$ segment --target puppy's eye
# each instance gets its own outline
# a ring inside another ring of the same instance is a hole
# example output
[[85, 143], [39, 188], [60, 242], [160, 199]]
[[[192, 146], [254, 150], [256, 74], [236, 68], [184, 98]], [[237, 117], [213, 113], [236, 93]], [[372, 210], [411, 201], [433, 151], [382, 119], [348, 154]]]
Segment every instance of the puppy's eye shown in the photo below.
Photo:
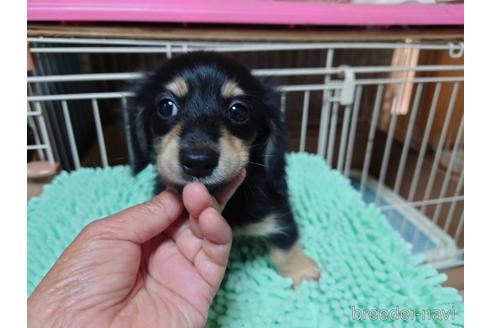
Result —
[[165, 99], [161, 99], [158, 103], [158, 108], [157, 112], [160, 117], [164, 119], [168, 119], [169, 118], [177, 115], [178, 109], [176, 103], [171, 100], [167, 98], [163, 98]]
[[235, 102], [230, 106], [226, 113], [227, 118], [232, 122], [238, 124], [244, 123], [248, 121], [249, 117], [249, 111], [248, 107], [244, 104], [240, 102]]

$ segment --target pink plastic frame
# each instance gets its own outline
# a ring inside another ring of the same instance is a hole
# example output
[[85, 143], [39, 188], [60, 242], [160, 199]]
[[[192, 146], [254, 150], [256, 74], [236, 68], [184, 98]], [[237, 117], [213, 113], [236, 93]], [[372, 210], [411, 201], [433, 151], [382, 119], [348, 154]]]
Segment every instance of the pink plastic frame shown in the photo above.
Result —
[[264, 24], [279, 25], [381, 25], [385, 26], [396, 25], [464, 25], [464, 4], [444, 4], [432, 5], [415, 3], [395, 5], [355, 5], [349, 4], [300, 1], [242, 0], [211, 0], [205, 1], [193, 0], [58, 0], [28, 0], [28, 21], [91, 21], [152, 22], [192, 23]]

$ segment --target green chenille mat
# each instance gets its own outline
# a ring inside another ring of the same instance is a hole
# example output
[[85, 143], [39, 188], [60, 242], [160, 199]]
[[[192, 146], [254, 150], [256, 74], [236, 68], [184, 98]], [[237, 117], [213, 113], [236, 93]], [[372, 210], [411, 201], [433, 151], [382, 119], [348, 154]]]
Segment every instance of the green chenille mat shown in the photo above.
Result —
[[[423, 263], [424, 257], [411, 255], [409, 247], [391, 227], [378, 209], [364, 203], [359, 193], [351, 187], [349, 180], [336, 171], [329, 169], [321, 157], [305, 154], [288, 154], [287, 159], [287, 172], [292, 208], [301, 230], [302, 244], [306, 253], [317, 261], [322, 271], [321, 281], [304, 283], [294, 291], [290, 286], [290, 281], [278, 275], [269, 263], [261, 246], [234, 245], [226, 276], [210, 310], [207, 327], [371, 327], [375, 326], [408, 327], [444, 327], [463, 326], [463, 302], [455, 289], [439, 286], [447, 278], [432, 267]], [[154, 175], [152, 168], [148, 167], [134, 178], [127, 166], [120, 166], [102, 169], [81, 169], [71, 173], [61, 172], [41, 195], [28, 203], [28, 293], [30, 294], [64, 249], [87, 223], [146, 200], [150, 197]]]

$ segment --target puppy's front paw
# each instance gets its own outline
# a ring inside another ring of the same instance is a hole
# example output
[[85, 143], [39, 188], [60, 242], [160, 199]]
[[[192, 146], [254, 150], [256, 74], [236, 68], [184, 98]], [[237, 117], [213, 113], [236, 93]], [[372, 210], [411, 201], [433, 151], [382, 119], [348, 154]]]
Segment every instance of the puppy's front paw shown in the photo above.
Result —
[[271, 251], [270, 257], [278, 273], [283, 276], [292, 279], [294, 288], [298, 286], [303, 280], [313, 280], [317, 281], [320, 277], [321, 273], [315, 261], [304, 254], [298, 243], [289, 250], [285, 251], [276, 249]]
[[319, 269], [315, 261], [303, 254], [294, 261], [290, 262], [286, 267], [284, 267], [281, 273], [279, 270], [279, 273], [286, 277], [292, 278], [294, 288], [300, 285], [301, 281], [308, 280], [315, 281], [319, 280], [321, 274]]

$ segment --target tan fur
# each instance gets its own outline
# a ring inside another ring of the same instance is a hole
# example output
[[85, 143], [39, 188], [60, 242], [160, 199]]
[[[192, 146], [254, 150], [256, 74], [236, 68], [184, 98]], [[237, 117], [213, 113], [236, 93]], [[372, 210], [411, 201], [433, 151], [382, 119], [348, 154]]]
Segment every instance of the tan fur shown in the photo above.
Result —
[[181, 126], [182, 125], [178, 124], [162, 138], [156, 146], [157, 154], [157, 169], [160, 175], [168, 179], [172, 179], [173, 182], [178, 183], [186, 183], [186, 181], [181, 178], [181, 171], [179, 161], [179, 139], [181, 131]]
[[305, 255], [301, 248], [300, 243], [298, 242], [287, 251], [276, 248], [271, 248], [269, 256], [271, 261], [279, 274], [285, 277], [291, 278], [293, 282], [293, 286], [296, 287], [304, 280], [318, 280], [320, 277], [320, 271], [315, 261]]
[[[249, 153], [248, 146], [240, 139], [231, 135], [224, 127], [219, 142], [219, 149], [220, 155], [217, 167], [210, 176], [198, 179], [203, 183], [219, 183], [233, 179], [240, 170], [245, 167], [249, 160]], [[156, 146], [157, 154], [157, 169], [159, 173], [164, 179], [177, 184], [184, 184], [188, 182], [182, 178], [182, 173], [179, 161], [179, 153], [180, 149], [179, 140], [181, 132], [181, 125], [178, 124], [160, 140]]]
[[240, 139], [232, 135], [224, 128], [222, 128], [222, 134], [219, 141], [220, 155], [218, 166], [210, 178], [210, 180], [218, 180], [216, 182], [232, 179], [240, 170], [241, 168], [245, 167], [249, 160], [249, 153], [248, 146]]
[[232, 81], [227, 81], [229, 82], [224, 83], [221, 89], [221, 93], [224, 99], [225, 98], [232, 98], [237, 96], [244, 95], [244, 91], [238, 86], [236, 82]]
[[270, 214], [260, 221], [255, 223], [249, 224], [243, 227], [240, 227], [234, 230], [234, 235], [240, 237], [238, 236], [259, 237], [266, 237], [274, 233], [278, 233], [281, 229], [278, 224], [276, 218], [277, 220], [277, 214]]
[[188, 86], [185, 80], [182, 78], [178, 76], [179, 77], [175, 77], [172, 81], [168, 83], [165, 87], [175, 95], [179, 97], [184, 97], [188, 92]]

